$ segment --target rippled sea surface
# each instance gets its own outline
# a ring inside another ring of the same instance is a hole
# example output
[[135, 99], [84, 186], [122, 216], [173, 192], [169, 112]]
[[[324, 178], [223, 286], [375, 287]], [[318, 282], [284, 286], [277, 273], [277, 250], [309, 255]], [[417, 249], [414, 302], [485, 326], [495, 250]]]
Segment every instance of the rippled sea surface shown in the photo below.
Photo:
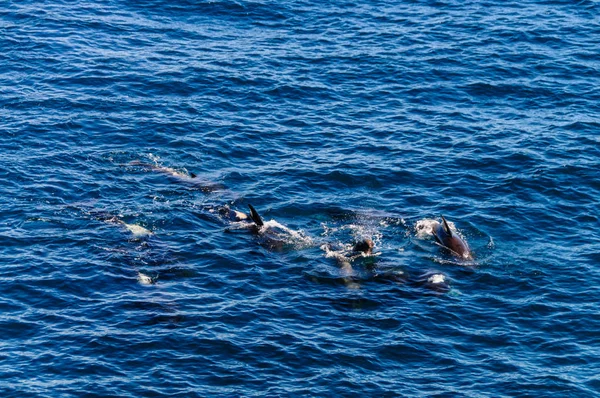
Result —
[[[8, 1], [0, 5], [0, 395], [5, 396], [337, 396], [592, 397], [600, 393], [600, 205], [600, 4], [596, 1], [270, 1], [80, 1]], [[474, 261], [458, 260], [436, 245], [429, 230], [443, 214], [473, 249]], [[280, 235], [258, 234], [222, 215], [224, 207], [246, 212], [252, 203], [267, 224], [280, 226]], [[377, 256], [350, 259], [348, 249], [356, 240], [373, 238]], [[435, 273], [449, 281], [442, 290], [430, 281]], [[331, 250], [341, 252], [342, 261], [325, 254]]]

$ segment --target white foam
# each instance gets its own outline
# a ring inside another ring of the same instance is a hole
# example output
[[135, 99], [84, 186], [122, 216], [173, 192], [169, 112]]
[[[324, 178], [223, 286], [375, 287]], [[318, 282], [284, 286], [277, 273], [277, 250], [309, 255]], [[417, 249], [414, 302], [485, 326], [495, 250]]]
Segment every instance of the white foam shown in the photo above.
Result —
[[131, 232], [134, 237], [143, 237], [153, 235], [153, 232], [141, 226], [134, 224], [128, 224], [122, 221], [122, 225], [130, 232]]
[[173, 168], [166, 166], [160, 165], [160, 157], [153, 154], [149, 152], [148, 157], [155, 165], [152, 168], [157, 171], [165, 173], [177, 178], [184, 179], [192, 179], [186, 171], [179, 171]]
[[432, 284], [440, 284], [445, 282], [446, 281], [446, 277], [442, 274], [435, 274], [431, 276], [430, 276], [427, 281]]
[[380, 221], [379, 222], [379, 226], [385, 228], [389, 226], [401, 226], [406, 224], [404, 219], [402, 218], [398, 219], [390, 218], [386, 218]]
[[187, 179], [191, 178], [187, 173], [181, 172], [173, 168], [169, 167], [159, 166], [159, 170], [167, 174], [169, 174], [176, 178]]
[[[422, 239], [427, 237], [433, 235], [433, 228], [439, 224], [439, 221], [432, 219], [423, 219], [416, 222], [414, 227], [415, 231], [417, 237]], [[458, 232], [455, 227], [454, 223], [448, 220], [448, 225], [453, 232]]]
[[252, 223], [250, 223], [246, 221], [232, 221], [229, 225], [228, 230], [234, 230], [249, 229], [253, 227], [255, 225]]
[[320, 248], [325, 251], [325, 257], [328, 258], [334, 258], [338, 260], [345, 260], [346, 256], [344, 255], [345, 251], [343, 250], [338, 251], [332, 250], [331, 251], [331, 247], [327, 244], [323, 244]]
[[414, 227], [417, 238], [425, 238], [433, 234], [433, 229], [438, 223], [438, 221], [431, 219], [423, 219], [416, 222]]
[[140, 272], [138, 272], [138, 282], [142, 285], [151, 285], [153, 284], [153, 280], [151, 277]]
[[323, 234], [322, 232], [321, 236], [328, 236], [338, 231], [338, 228], [334, 227], [330, 227], [326, 224], [325, 223], [321, 223], [322, 229], [323, 227]]
[[261, 234], [274, 233], [280, 235], [279, 238], [286, 240], [287, 243], [298, 246], [308, 246], [313, 244], [313, 240], [302, 231], [303, 230], [297, 231], [293, 230], [285, 226], [274, 220], [271, 220], [264, 223], [259, 232]]

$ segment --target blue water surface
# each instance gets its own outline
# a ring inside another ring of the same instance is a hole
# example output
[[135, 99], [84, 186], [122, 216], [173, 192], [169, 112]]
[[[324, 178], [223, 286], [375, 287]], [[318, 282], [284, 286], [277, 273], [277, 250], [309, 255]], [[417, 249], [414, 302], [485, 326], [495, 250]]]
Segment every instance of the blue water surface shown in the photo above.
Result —
[[[600, 2], [588, 0], [462, 1], [318, 1], [121, 1], [24, 1], [0, 3], [0, 395], [6, 397], [279, 396], [591, 397], [600, 395], [600, 224]], [[473, 249], [474, 261], [459, 260], [435, 244], [429, 229], [444, 214]], [[225, 206], [245, 212], [252, 203], [266, 222], [286, 229], [277, 243], [221, 215]], [[352, 261], [351, 272], [326, 251], [343, 251], [358, 239], [373, 238], [377, 255]], [[445, 277], [450, 286], [440, 290], [427, 281], [434, 273]]]

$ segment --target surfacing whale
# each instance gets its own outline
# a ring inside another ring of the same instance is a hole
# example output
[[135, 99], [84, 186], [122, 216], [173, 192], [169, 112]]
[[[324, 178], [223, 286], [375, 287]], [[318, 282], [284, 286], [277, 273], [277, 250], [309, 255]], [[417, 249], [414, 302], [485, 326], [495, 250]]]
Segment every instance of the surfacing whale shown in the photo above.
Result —
[[189, 184], [204, 192], [212, 192], [222, 190], [225, 188], [222, 184], [208, 182], [197, 176], [199, 175], [192, 172], [185, 172], [179, 171], [173, 168], [144, 162], [137, 160], [128, 163], [132, 166], [139, 166], [147, 168], [151, 170], [168, 176], [178, 181]]
[[341, 279], [348, 288], [353, 289], [357, 289], [361, 287], [355, 280], [355, 271], [352, 265], [353, 261], [359, 258], [365, 258], [374, 256], [373, 252], [374, 242], [369, 238], [365, 238], [355, 242], [351, 249], [333, 250], [329, 243], [322, 245], [321, 249], [325, 251], [325, 256], [328, 258], [334, 258], [340, 268]]
[[453, 232], [442, 214], [442, 223], [436, 223], [433, 227], [433, 235], [438, 245], [448, 250], [453, 255], [456, 257], [467, 260], [472, 260], [473, 258], [472, 254], [466, 242], [460, 237], [456, 231]]
[[293, 230], [285, 226], [274, 220], [266, 221], [265, 223], [254, 207], [250, 204], [248, 204], [250, 211], [250, 218], [252, 222], [250, 229], [258, 236], [260, 244], [272, 250], [280, 251], [292, 247], [296, 248], [309, 246], [313, 244], [312, 239], [306, 236], [301, 232]]
[[250, 218], [247, 214], [237, 210], [231, 209], [227, 204], [218, 208], [218, 213], [225, 219], [234, 222], [250, 222]]
[[415, 281], [417, 285], [437, 293], [447, 293], [450, 291], [451, 287], [450, 281], [446, 275], [440, 272], [436, 271], [428, 271], [418, 277]]
[[124, 221], [118, 216], [113, 214], [106, 211], [98, 210], [90, 210], [86, 212], [96, 219], [104, 222], [108, 224], [116, 225], [120, 226], [129, 232], [134, 240], [140, 240], [154, 235], [154, 232], [140, 225], [132, 223], [131, 224]]

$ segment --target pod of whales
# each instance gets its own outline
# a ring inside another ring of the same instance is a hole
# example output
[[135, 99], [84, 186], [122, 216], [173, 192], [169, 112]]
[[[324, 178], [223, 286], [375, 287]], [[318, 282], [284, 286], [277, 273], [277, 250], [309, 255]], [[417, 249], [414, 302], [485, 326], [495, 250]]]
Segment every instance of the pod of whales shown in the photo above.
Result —
[[[274, 220], [265, 222], [253, 205], [248, 203], [249, 213], [231, 209], [228, 205], [209, 207], [211, 212], [218, 212], [221, 219], [231, 222], [235, 229], [247, 229], [257, 235], [259, 243], [271, 250], [280, 250], [291, 247], [312, 246], [314, 242], [301, 231], [294, 231]], [[374, 258], [381, 253], [373, 253], [375, 245], [372, 239], [363, 238], [339, 251], [334, 251], [329, 243], [322, 245], [326, 257], [335, 259], [340, 267], [342, 279], [349, 288], [358, 288], [358, 279], [351, 262], [359, 258]], [[441, 221], [427, 220], [419, 226], [417, 222], [417, 230], [425, 231], [429, 230], [438, 246], [451, 255], [461, 260], [472, 260], [473, 256], [468, 244], [442, 215]], [[366, 273], [372, 273], [374, 280], [388, 280], [400, 283], [409, 282], [440, 293], [447, 293], [450, 289], [450, 281], [446, 275], [438, 271], [428, 271], [416, 278], [411, 278], [403, 271], [383, 269], [379, 271], [372, 260], [366, 260]], [[190, 183], [204, 191], [208, 192], [223, 188], [222, 185], [207, 183], [195, 174], [155, 164], [135, 160], [128, 164], [134, 166], [140, 166], [183, 182]], [[129, 231], [134, 239], [139, 239], [153, 235], [153, 232], [139, 225], [127, 223], [117, 216], [98, 211], [94, 216], [108, 223], [118, 225]], [[138, 271], [137, 279], [141, 285], [153, 285], [157, 279]]]

